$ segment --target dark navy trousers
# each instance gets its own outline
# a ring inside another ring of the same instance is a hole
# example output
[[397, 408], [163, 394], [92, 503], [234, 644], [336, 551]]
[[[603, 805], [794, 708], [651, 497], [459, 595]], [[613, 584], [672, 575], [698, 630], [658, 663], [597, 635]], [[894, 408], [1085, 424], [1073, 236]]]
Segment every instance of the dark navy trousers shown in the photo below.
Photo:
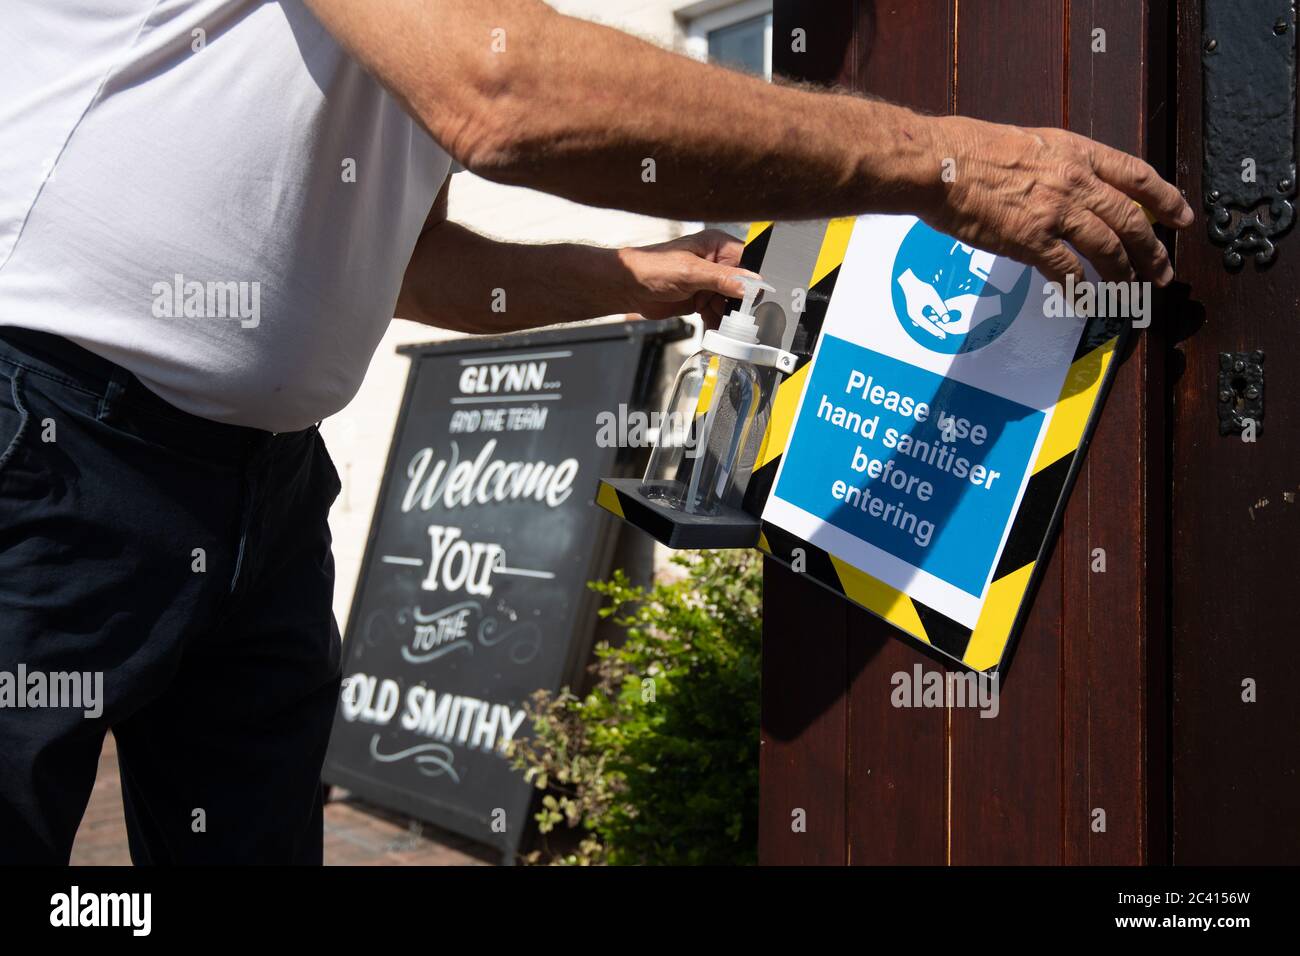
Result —
[[[66, 863], [89, 797], [107, 730], [116, 737], [131, 854], [137, 864], [246, 863], [319, 864], [322, 853], [321, 769], [340, 685], [339, 633], [332, 614], [333, 565], [327, 514], [341, 486], [317, 428], [279, 435], [187, 415], [156, 396], [127, 371], [57, 336], [0, 327], [0, 863]], [[56, 675], [101, 676], [102, 692], [98, 717], [54, 694], [35, 695], [36, 681], [69, 681]], [[22, 675], [26, 694], [13, 693]]]

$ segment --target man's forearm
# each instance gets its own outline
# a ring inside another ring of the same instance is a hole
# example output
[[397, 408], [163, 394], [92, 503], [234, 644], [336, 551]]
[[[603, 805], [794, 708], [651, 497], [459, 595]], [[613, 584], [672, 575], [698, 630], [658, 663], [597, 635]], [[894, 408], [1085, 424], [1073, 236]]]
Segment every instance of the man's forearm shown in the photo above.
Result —
[[458, 331], [474, 333], [497, 333], [592, 318], [625, 310], [630, 295], [626, 292], [627, 272], [621, 265], [619, 250], [570, 243], [535, 245], [500, 242], [480, 235], [453, 222], [443, 222], [426, 231], [415, 249], [395, 312], [397, 317]]
[[[500, 128], [466, 158], [475, 171], [489, 179], [546, 190], [580, 202], [677, 219], [795, 219], [914, 208], [926, 189], [939, 189], [942, 168], [932, 140], [932, 120], [898, 106], [849, 95], [833, 95], [767, 83], [758, 78], [680, 57], [616, 30], [572, 18], [556, 16], [545, 20], [537, 38], [522, 37], [507, 89], [498, 104]], [[600, 77], [587, 75], [598, 63]]]
[[[371, 0], [361, 5], [339, 0], [309, 0], [328, 27], [351, 41], [353, 52], [399, 96], [438, 141], [471, 170], [495, 181], [532, 187], [584, 203], [679, 219], [803, 218], [917, 208], [924, 192], [941, 189], [941, 164], [932, 140], [932, 120], [900, 107], [846, 95], [830, 96], [782, 86], [676, 55], [614, 29], [558, 14], [535, 0]], [[383, 28], [384, 43], [368, 41], [369, 32]]]
[[1169, 256], [1136, 204], [1166, 226], [1186, 227], [1194, 215], [1178, 191], [1143, 161], [1064, 130], [1022, 128], [959, 117], [927, 117], [890, 104], [772, 84], [673, 54], [609, 28], [558, 14], [538, 0], [305, 0], [327, 28], [390, 90], [441, 145], [468, 168], [492, 180], [536, 188], [580, 202], [678, 219], [744, 220], [818, 218], [873, 212], [907, 212], [972, 246], [1033, 265], [1055, 280], [1085, 276], [1078, 253], [1091, 260], [1105, 279], [1147, 278], [1164, 285], [1174, 278]]

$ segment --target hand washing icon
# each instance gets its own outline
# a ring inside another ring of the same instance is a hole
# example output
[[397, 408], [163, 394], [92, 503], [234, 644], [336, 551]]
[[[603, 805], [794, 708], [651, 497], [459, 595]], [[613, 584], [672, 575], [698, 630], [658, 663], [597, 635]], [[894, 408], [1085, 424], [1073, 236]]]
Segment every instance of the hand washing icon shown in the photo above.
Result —
[[1023, 306], [1028, 290], [1031, 270], [1016, 262], [972, 247], [917, 222], [899, 246], [892, 273], [892, 299], [901, 325], [916, 342], [931, 350], [951, 354], [973, 351], [992, 342], [1010, 325]]

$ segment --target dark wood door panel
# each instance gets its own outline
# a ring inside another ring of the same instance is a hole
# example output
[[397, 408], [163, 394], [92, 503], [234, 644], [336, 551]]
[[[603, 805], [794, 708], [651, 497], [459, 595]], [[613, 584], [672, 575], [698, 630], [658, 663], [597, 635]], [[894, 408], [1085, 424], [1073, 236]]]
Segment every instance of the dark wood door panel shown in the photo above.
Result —
[[[976, 709], [952, 711], [951, 860], [956, 864], [1055, 863], [1061, 860], [1061, 743], [1063, 731], [1061, 709], [1062, 554], [1059, 544], [1052, 555], [1002, 689], [998, 718], [985, 720]], [[955, 107], [959, 114], [1022, 125], [1060, 126], [1063, 121], [1066, 17], [1063, 0], [983, 0], [958, 7]]]
[[[1166, 322], [1156, 315], [1150, 327], [1139, 332], [1120, 366], [1067, 510], [1061, 543], [1064, 577], [1062, 664], [1063, 707], [1068, 723], [1063, 739], [1063, 793], [1064, 863], [1135, 864], [1164, 858], [1161, 823], [1167, 816], [1163, 767], [1164, 701], [1164, 636], [1165, 392], [1164, 359]], [[1070, 0], [1066, 127], [1099, 141], [1143, 157], [1165, 171], [1165, 125], [1148, 123], [1147, 116], [1170, 116], [1168, 78], [1160, 64], [1168, 41], [1168, 10], [1163, 2], [1141, 4], [1126, 0]]]
[[[913, 674], [914, 666], [937, 671], [941, 666], [910, 645], [899, 640], [891, 628], [860, 609], [848, 605], [846, 638], [848, 655], [847, 834], [850, 862], [857, 864], [943, 864], [947, 858], [947, 808], [948, 714], [939, 708], [897, 708], [891, 703], [895, 673]], [[907, 3], [861, 3], [858, 22], [859, 49], [856, 81], [860, 90], [931, 113], [949, 113], [953, 94], [953, 0], [913, 0]]]
[[[846, 606], [815, 584], [769, 559], [764, 562], [764, 595], [759, 862], [769, 865], [841, 865], [847, 862], [846, 799], [848, 770], [846, 758], [847, 683]], [[853, 89], [858, 63], [857, 6], [853, 1], [821, 4], [776, 0], [773, 13], [773, 69], [778, 76]]]
[[[1220, 249], [1207, 241], [1204, 218], [1178, 239], [1179, 276], [1191, 286], [1190, 300], [1179, 319], [1182, 338], [1175, 355], [1172, 475], [1173, 849], [1175, 863], [1300, 863], [1300, 696], [1295, 692], [1300, 676], [1297, 540], [1300, 536], [1300, 354], [1295, 345], [1296, 317], [1300, 308], [1300, 234], [1280, 239], [1275, 264], [1261, 272], [1250, 262], [1235, 275], [1225, 270]], [[1202, 204], [1201, 0], [1179, 2], [1178, 123], [1180, 182], [1199, 209]], [[1265, 414], [1257, 442], [1218, 434], [1216, 393], [1220, 351], [1265, 351]], [[1256, 681], [1257, 702], [1243, 701], [1243, 681]]]
[[770, 865], [842, 865], [847, 862], [846, 827], [846, 779], [845, 615], [843, 606], [818, 585], [768, 559], [764, 569], [765, 604], [763, 626], [762, 726], [760, 756], [761, 788], [759, 838], [760, 862]]

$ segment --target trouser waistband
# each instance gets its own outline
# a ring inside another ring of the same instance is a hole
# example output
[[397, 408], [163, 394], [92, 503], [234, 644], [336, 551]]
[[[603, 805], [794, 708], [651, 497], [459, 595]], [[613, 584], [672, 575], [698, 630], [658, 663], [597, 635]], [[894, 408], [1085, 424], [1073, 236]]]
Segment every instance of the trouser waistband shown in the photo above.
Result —
[[291, 443], [294, 438], [315, 431], [315, 426], [298, 432], [277, 434], [260, 429], [210, 420], [179, 409], [150, 390], [130, 371], [65, 338], [51, 333], [9, 326], [0, 326], [0, 357], [39, 375], [103, 396], [106, 402], [122, 403], [168, 425], [184, 446], [193, 447], [197, 443], [216, 458], [238, 457]]

